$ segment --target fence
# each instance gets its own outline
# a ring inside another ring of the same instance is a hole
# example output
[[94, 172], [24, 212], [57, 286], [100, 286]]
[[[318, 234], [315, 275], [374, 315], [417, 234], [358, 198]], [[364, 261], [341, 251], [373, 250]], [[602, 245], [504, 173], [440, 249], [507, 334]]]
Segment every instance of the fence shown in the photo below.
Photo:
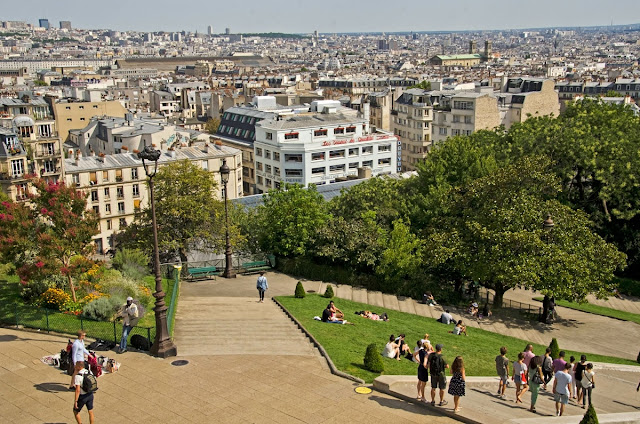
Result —
[[[505, 308], [518, 309], [529, 314], [536, 314], [541, 317], [542, 313], [542, 307], [537, 305], [530, 304], [503, 298], [502, 307]], [[494, 298], [494, 294], [490, 291], [485, 288], [481, 287], [478, 291], [479, 298], [479, 302], [486, 303], [493, 305]]]
[[[48, 309], [15, 303], [12, 308], [3, 308], [4, 313], [0, 314], [0, 323], [12, 326], [35, 329], [39, 331], [54, 332], [63, 334], [74, 335], [80, 330], [85, 331], [88, 338], [108, 340], [112, 340], [118, 345], [122, 332], [122, 324], [115, 321], [97, 321], [78, 315], [60, 312]], [[170, 299], [168, 309], [168, 322], [172, 322], [176, 307], [179, 284], [175, 285], [175, 281], [168, 280], [167, 285], [166, 299]], [[151, 345], [155, 337], [155, 326], [151, 327], [138, 325], [131, 330], [129, 337], [137, 334], [147, 338]]]

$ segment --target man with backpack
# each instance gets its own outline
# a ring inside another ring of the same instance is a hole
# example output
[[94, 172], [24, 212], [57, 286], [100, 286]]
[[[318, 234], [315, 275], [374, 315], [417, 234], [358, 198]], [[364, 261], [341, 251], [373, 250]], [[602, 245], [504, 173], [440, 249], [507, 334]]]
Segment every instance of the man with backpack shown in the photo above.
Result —
[[119, 315], [123, 318], [123, 324], [122, 335], [119, 347], [118, 353], [123, 353], [127, 351], [127, 341], [130, 331], [136, 326], [139, 319], [139, 312], [137, 304], [134, 302], [132, 297], [127, 297], [126, 304]]
[[439, 406], [445, 406], [448, 402], [444, 398], [444, 394], [446, 387], [446, 380], [445, 369], [450, 368], [446, 361], [442, 356], [443, 344], [436, 344], [436, 351], [430, 354], [428, 358], [427, 364], [431, 373], [431, 405], [435, 405], [435, 401], [436, 389], [440, 388], [440, 401]]
[[73, 413], [78, 424], [81, 424], [80, 412], [85, 405], [86, 405], [89, 415], [90, 423], [93, 424], [95, 420], [93, 411], [94, 391], [97, 390], [97, 384], [94, 376], [89, 374], [89, 371], [84, 368], [84, 363], [77, 363], [75, 370], [75, 378], [74, 385], [75, 387]]

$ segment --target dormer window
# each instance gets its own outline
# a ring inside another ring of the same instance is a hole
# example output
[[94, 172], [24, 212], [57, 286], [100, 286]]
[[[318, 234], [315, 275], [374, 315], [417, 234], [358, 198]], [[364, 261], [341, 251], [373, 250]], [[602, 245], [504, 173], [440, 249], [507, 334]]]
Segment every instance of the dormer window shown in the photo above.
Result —
[[297, 132], [293, 132], [289, 133], [286, 133], [285, 136], [285, 140], [298, 139], [299, 137], [299, 133]]
[[354, 126], [349, 126], [351, 127], [347, 127], [346, 130], [347, 133], [355, 133], [356, 129], [356, 127]]
[[336, 127], [338, 128], [334, 128], [334, 134], [344, 134], [345, 129], [343, 128], [345, 127]]
[[326, 129], [317, 129], [319, 130], [314, 130], [314, 137], [318, 137], [327, 136], [328, 132], [328, 130]]

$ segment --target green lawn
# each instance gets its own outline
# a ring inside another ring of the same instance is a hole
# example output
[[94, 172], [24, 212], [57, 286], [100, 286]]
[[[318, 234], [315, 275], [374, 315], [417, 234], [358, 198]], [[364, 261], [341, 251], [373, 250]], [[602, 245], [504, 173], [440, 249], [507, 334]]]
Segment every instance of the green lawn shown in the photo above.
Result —
[[[494, 360], [502, 345], [508, 348], [507, 356], [511, 359], [515, 359], [518, 353], [526, 347], [527, 341], [474, 328], [467, 329], [468, 337], [448, 334], [452, 327], [441, 324], [432, 319], [341, 299], [335, 299], [336, 304], [355, 325], [342, 325], [328, 324], [313, 320], [313, 316], [320, 316], [329, 300], [320, 296], [308, 294], [305, 299], [297, 299], [292, 296], [276, 297], [323, 346], [338, 369], [371, 382], [378, 374], [365, 370], [362, 365], [365, 351], [368, 344], [376, 342], [381, 352], [390, 334], [405, 333], [407, 342], [413, 348], [418, 340], [429, 332], [431, 344], [443, 343], [444, 347], [443, 354], [450, 364], [457, 354], [463, 356], [467, 374], [474, 376], [492, 376], [496, 374]], [[410, 375], [416, 373], [417, 364], [405, 359], [401, 361], [384, 358], [385, 374], [394, 375]], [[371, 310], [380, 314], [386, 311], [390, 318], [388, 322], [370, 320], [356, 316], [354, 311]], [[636, 362], [620, 358], [589, 354], [589, 359], [593, 361], [638, 365]], [[546, 346], [534, 345], [534, 353], [543, 353]], [[567, 357], [573, 355], [578, 357], [582, 352], [567, 351]], [[562, 349], [562, 340], [558, 341]]]
[[[557, 300], [556, 303], [559, 306], [594, 314], [618, 319], [633, 322], [640, 324], [640, 314], [637, 314], [596, 305], [588, 303], [580, 303], [561, 300]], [[537, 301], [542, 301], [543, 297], [537, 297], [533, 299]]]
[[[19, 324], [25, 327], [66, 334], [73, 335], [80, 329], [86, 331], [88, 338], [98, 338], [119, 341], [122, 329], [121, 322], [116, 323], [115, 328], [112, 322], [93, 321], [73, 315], [65, 314], [55, 311], [24, 304], [19, 294], [21, 289], [17, 276], [0, 275], [0, 323], [11, 325]], [[149, 307], [144, 316], [130, 334], [139, 334], [152, 340], [155, 336], [155, 317], [153, 309]], [[164, 279], [163, 288], [166, 294], [165, 302], [169, 304], [175, 280]], [[149, 283], [154, 277], [145, 277], [145, 282]]]

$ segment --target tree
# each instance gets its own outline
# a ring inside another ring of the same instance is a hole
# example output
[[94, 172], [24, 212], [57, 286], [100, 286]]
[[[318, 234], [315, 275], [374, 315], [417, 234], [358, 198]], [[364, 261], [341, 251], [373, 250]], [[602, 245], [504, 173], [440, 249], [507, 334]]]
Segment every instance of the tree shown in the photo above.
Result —
[[[506, 291], [517, 286], [540, 290], [544, 295], [582, 302], [590, 292], [602, 297], [611, 292], [613, 272], [624, 267], [626, 256], [592, 231], [592, 224], [583, 212], [573, 210], [557, 201], [555, 197], [560, 190], [559, 182], [549, 170], [551, 163], [545, 158], [525, 158], [520, 161], [477, 179], [455, 190], [443, 201], [447, 204], [440, 209], [448, 212], [433, 220], [425, 246], [425, 261], [435, 267], [445, 264], [461, 274], [478, 281], [484, 286], [495, 291], [494, 303], [498, 308]], [[542, 229], [542, 221], [547, 213], [551, 213], [556, 224], [551, 235]]]
[[205, 132], [209, 133], [210, 134], [216, 134], [221, 122], [219, 118], [210, 118], [205, 124]]
[[409, 89], [416, 88], [428, 91], [432, 90], [431, 89], [431, 82], [429, 81], [423, 80], [423, 81], [417, 84], [410, 86]]
[[256, 215], [257, 225], [255, 229], [257, 233], [257, 238], [262, 251], [285, 257], [290, 256], [301, 256], [308, 253], [314, 242], [318, 230], [327, 224], [329, 216], [326, 210], [326, 203], [313, 184], [306, 189], [299, 185], [287, 185], [284, 189], [272, 190], [263, 196], [263, 205], [259, 206]]
[[[187, 262], [187, 254], [190, 250], [207, 249], [220, 249], [224, 244], [224, 204], [216, 198], [216, 184], [212, 174], [187, 160], [173, 162], [160, 168], [154, 179], [154, 193], [156, 200], [156, 212], [159, 248], [165, 259], [179, 257], [182, 262]], [[153, 246], [150, 205], [137, 215], [135, 221], [118, 237], [119, 247], [139, 248], [150, 254]], [[231, 225], [231, 233], [235, 242], [237, 238], [237, 229]]]
[[599, 422], [595, 409], [592, 404], [589, 404], [588, 408], [585, 414], [579, 424], [599, 424]]
[[302, 284], [301, 281], [298, 281], [297, 286], [296, 284], [294, 296], [296, 298], [301, 298], [299, 299], [305, 298], [306, 294], [306, 293]]
[[382, 356], [378, 350], [377, 344], [373, 343], [368, 345], [365, 354], [363, 362], [366, 369], [372, 372], [379, 373], [384, 372], [384, 364], [382, 360]]
[[72, 262], [75, 256], [88, 256], [93, 252], [92, 237], [98, 233], [97, 218], [93, 212], [87, 210], [86, 194], [60, 183], [49, 184], [43, 180], [32, 180], [35, 194], [30, 195], [31, 208], [22, 203], [2, 202], [0, 217], [0, 249], [5, 259], [16, 263], [16, 271], [24, 284], [33, 279], [41, 279], [52, 274], [60, 274], [66, 277], [74, 302], [77, 301], [72, 275], [73, 271]]
[[560, 349], [556, 338], [552, 338], [552, 340], [549, 346], [550, 349], [551, 347], [551, 352], [550, 354], [552, 359], [557, 359], [559, 356]]

